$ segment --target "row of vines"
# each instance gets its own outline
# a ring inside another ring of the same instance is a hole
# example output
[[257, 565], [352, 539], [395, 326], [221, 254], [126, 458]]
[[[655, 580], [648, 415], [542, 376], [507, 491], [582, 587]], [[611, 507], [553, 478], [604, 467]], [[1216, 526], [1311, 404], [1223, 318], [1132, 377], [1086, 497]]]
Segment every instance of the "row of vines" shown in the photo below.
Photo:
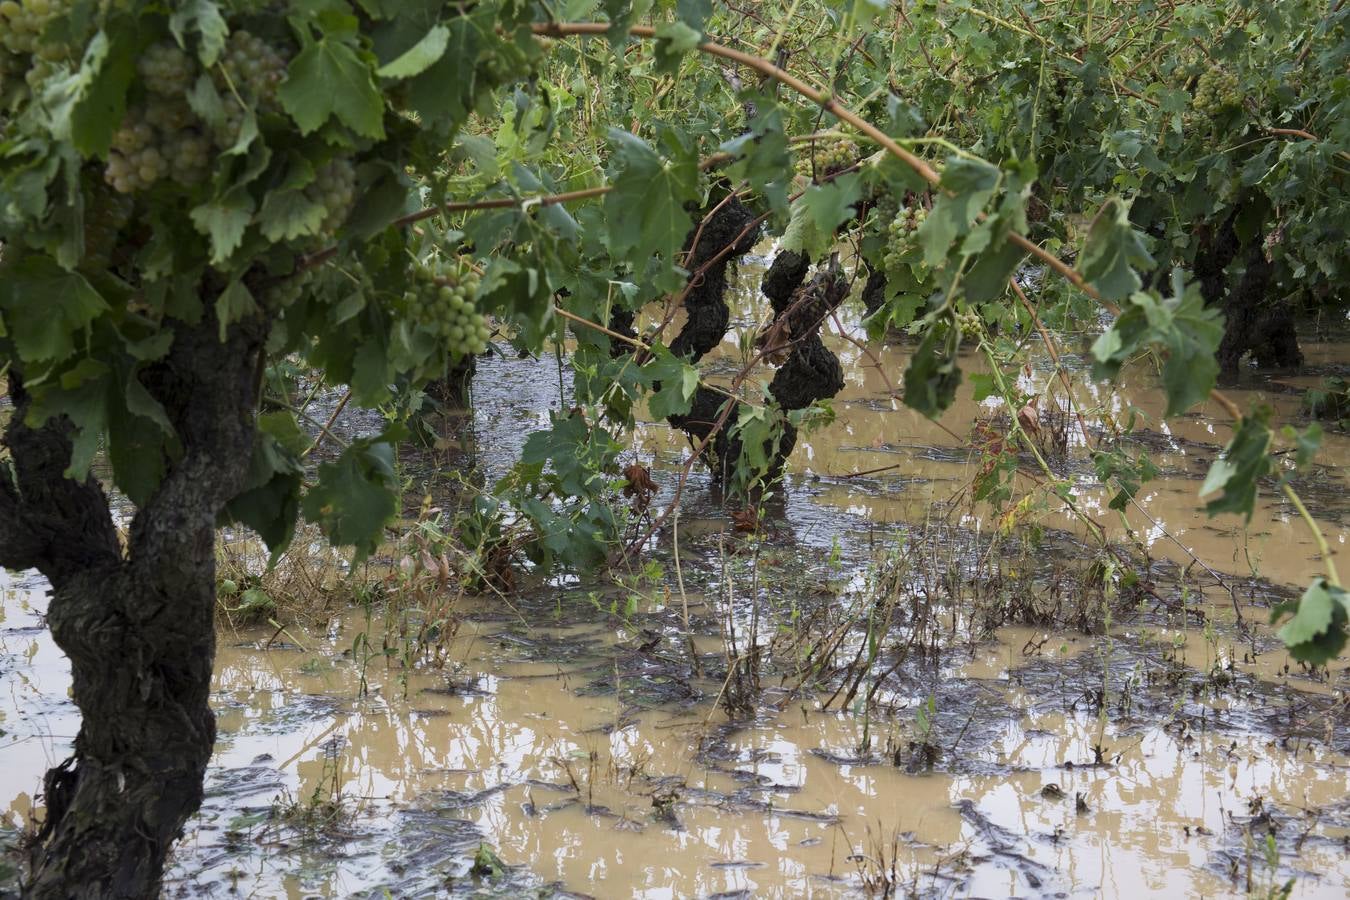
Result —
[[[1297, 658], [1325, 663], [1345, 646], [1350, 607], [1322, 535], [1291, 482], [1317, 451], [1319, 427], [1277, 429], [1266, 408], [1240, 409], [1216, 387], [1247, 363], [1298, 365], [1297, 315], [1340, 309], [1349, 280], [1350, 12], [1339, 0], [1156, 2], [905, 0], [533, 0], [5, 0], [0, 7], [0, 351], [11, 404], [0, 483], [0, 565], [41, 570], [53, 583], [52, 630], [76, 667], [75, 697], [86, 717], [74, 766], [53, 770], [31, 884], [35, 896], [67, 896], [69, 884], [98, 884], [106, 896], [140, 896], [159, 879], [165, 851], [196, 803], [214, 729], [207, 705], [214, 585], [211, 537], [221, 522], [250, 527], [280, 554], [304, 518], [362, 558], [376, 551], [399, 508], [395, 448], [429, 385], [462, 375], [481, 352], [535, 353], [569, 347], [576, 404], [530, 438], [516, 467], [478, 497], [458, 533], [480, 551], [505, 539], [540, 568], [588, 568], [638, 550], [672, 511], [616, 502], [620, 491], [650, 497], [642, 478], [620, 476], [620, 456], [642, 412], [680, 428], [734, 493], [750, 494], [775, 479], [801, 428], [827, 427], [843, 373], [821, 338], [850, 294], [866, 305], [868, 334], [908, 333], [913, 355], [893, 386], [906, 405], [936, 418], [956, 397], [961, 346], [976, 347], [994, 367], [976, 388], [1020, 407], [1014, 373], [1032, 335], [1058, 360], [1057, 328], [1091, 327], [1093, 377], [1105, 383], [1138, 356], [1155, 356], [1169, 417], [1213, 402], [1231, 416], [1232, 438], [1203, 485], [1209, 512], [1252, 516], [1258, 488], [1282, 491], [1315, 533], [1325, 563], [1280, 633]], [[300, 366], [362, 406], [397, 411], [383, 435], [351, 441], [312, 471], [302, 463], [313, 447], [284, 374]], [[762, 286], [769, 305], [731, 384], [709, 382], [698, 363], [728, 332], [727, 267], [768, 236], [780, 251]], [[999, 505], [1040, 490], [1101, 531], [1049, 468], [1024, 481], [1011, 448], [978, 484], [979, 498]], [[1118, 432], [1093, 436], [1094, 464], [1122, 509], [1154, 472], [1148, 460], [1125, 452]], [[92, 467], [101, 457], [136, 514], [124, 546]], [[1032, 445], [1013, 420], [1007, 446]]]

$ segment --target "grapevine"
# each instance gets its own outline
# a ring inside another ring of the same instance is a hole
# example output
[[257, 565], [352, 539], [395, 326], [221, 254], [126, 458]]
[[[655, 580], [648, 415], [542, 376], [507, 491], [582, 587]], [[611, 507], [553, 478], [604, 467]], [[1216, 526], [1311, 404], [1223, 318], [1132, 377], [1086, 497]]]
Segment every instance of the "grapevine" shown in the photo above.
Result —
[[856, 143], [848, 139], [843, 139], [821, 146], [817, 144], [811, 156], [799, 158], [796, 164], [800, 175], [810, 178], [814, 169], [816, 180], [839, 173], [856, 163], [859, 157], [859, 149]]
[[1215, 116], [1242, 105], [1243, 97], [1237, 75], [1229, 69], [1217, 65], [1211, 67], [1201, 74], [1197, 80], [1193, 103], [1196, 110], [1204, 115]]
[[432, 268], [418, 267], [413, 274], [413, 284], [404, 297], [409, 315], [421, 330], [444, 342], [452, 358], [481, 354], [485, 351], [490, 332], [485, 318], [475, 305], [475, 298], [479, 285], [479, 277], [471, 272], [461, 275], [438, 275]]
[[903, 272], [905, 267], [922, 268], [922, 252], [918, 242], [918, 231], [927, 218], [927, 210], [923, 206], [915, 204], [901, 210], [891, 221], [887, 228], [887, 240], [883, 263], [888, 275]]
[[316, 173], [315, 181], [306, 189], [307, 196], [325, 207], [325, 216], [319, 229], [322, 234], [333, 234], [348, 216], [354, 202], [356, 182], [355, 169], [349, 159], [338, 158], [329, 162]]
[[0, 42], [6, 51], [17, 56], [34, 55], [50, 60], [59, 58], [64, 55], [64, 48], [43, 40], [44, 33], [49, 25], [70, 14], [70, 0], [5, 0], [0, 6], [0, 18], [3, 22], [3, 27], [0, 31]]

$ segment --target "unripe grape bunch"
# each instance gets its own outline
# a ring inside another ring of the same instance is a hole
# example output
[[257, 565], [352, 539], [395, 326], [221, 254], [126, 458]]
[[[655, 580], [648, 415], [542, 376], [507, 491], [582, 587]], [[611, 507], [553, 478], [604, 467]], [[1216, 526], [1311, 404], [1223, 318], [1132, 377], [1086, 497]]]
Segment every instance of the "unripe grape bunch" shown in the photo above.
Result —
[[914, 255], [919, 249], [917, 232], [926, 220], [928, 210], [924, 207], [916, 204], [900, 211], [891, 221], [887, 230], [887, 243], [883, 263], [887, 271], [897, 271], [914, 260]]
[[835, 174], [853, 165], [858, 160], [859, 152], [857, 145], [852, 140], [844, 139], [824, 145], [817, 143], [811, 157], [798, 158], [797, 166], [801, 174], [811, 178], [813, 168], [817, 179]]
[[216, 126], [214, 136], [217, 145], [224, 149], [231, 147], [238, 140], [246, 113], [246, 104], [252, 102], [260, 112], [277, 109], [277, 88], [285, 78], [287, 64], [284, 56], [256, 35], [240, 30], [231, 33], [218, 65], [212, 71], [212, 76], [224, 104], [225, 120]]
[[1212, 66], [1198, 77], [1193, 98], [1193, 107], [1200, 113], [1213, 116], [1230, 109], [1241, 107], [1243, 100], [1238, 76], [1230, 70], [1218, 65]]
[[478, 276], [471, 272], [461, 275], [440, 276], [430, 268], [419, 267], [414, 274], [413, 285], [405, 296], [408, 311], [416, 324], [424, 331], [443, 341], [453, 357], [477, 355], [485, 352], [490, 332], [485, 317], [477, 308], [474, 301], [479, 284]]
[[[222, 120], [209, 125], [198, 117], [186, 100], [201, 71], [195, 59], [171, 40], [162, 40], [148, 46], [136, 66], [146, 93], [143, 100], [132, 105], [114, 137], [105, 177], [117, 191], [128, 194], [140, 192], [167, 178], [188, 187], [205, 181], [214, 149], [230, 149], [239, 138], [249, 104], [264, 110], [276, 104], [276, 88], [285, 75], [286, 63], [283, 55], [254, 34], [241, 30], [230, 33], [219, 64], [211, 72], [224, 112]], [[327, 207], [324, 232], [334, 231], [350, 209], [354, 182], [349, 165], [335, 161], [320, 173], [316, 198]]]
[[317, 171], [314, 181], [306, 189], [307, 197], [325, 207], [325, 216], [319, 230], [322, 234], [329, 235], [334, 234], [346, 219], [355, 201], [356, 177], [355, 169], [349, 159], [339, 157], [332, 160]]
[[44, 44], [41, 39], [44, 31], [50, 23], [66, 16], [71, 12], [71, 0], [4, 0], [0, 5], [0, 46], [13, 55], [34, 55], [46, 59], [60, 58], [65, 48], [55, 45]]
[[976, 340], [981, 336], [982, 320], [979, 314], [972, 310], [954, 312], [954, 323], [959, 329], [963, 338], [970, 340]]

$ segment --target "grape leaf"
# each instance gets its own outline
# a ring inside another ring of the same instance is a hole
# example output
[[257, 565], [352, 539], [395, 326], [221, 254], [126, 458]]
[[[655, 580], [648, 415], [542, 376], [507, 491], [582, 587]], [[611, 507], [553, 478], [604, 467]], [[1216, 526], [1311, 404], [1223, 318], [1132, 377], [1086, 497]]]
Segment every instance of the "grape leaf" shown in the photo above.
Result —
[[50, 257], [33, 255], [23, 258], [7, 268], [0, 282], [0, 311], [3, 311], [19, 357], [26, 362], [57, 361], [67, 358], [74, 352], [76, 334], [88, 326], [109, 307], [102, 297], [82, 275], [64, 270]]
[[298, 456], [295, 434], [303, 436], [290, 413], [275, 413], [260, 417], [249, 468], [243, 488], [226, 506], [221, 517], [221, 524], [238, 523], [254, 530], [267, 545], [274, 561], [289, 544], [294, 535], [300, 509], [303, 469]]
[[1127, 360], [1153, 343], [1166, 349], [1166, 357], [1163, 366], [1163, 381], [1167, 396], [1166, 416], [1178, 415], [1206, 398], [1216, 383], [1219, 369], [1215, 356], [1223, 334], [1223, 320], [1219, 312], [1205, 305], [1197, 282], [1185, 286], [1182, 271], [1174, 270], [1172, 278], [1172, 296], [1163, 299], [1155, 291], [1134, 293], [1109, 330], [1101, 335], [1093, 345], [1094, 378], [1113, 378]]
[[798, 202], [802, 204], [820, 234], [832, 236], [839, 225], [853, 217], [854, 207], [861, 195], [860, 178], [856, 172], [838, 177], [830, 182], [809, 187]]
[[1079, 262], [1079, 273], [1107, 300], [1118, 300], [1129, 296], [1143, 285], [1135, 269], [1148, 269], [1156, 263], [1148, 252], [1142, 237], [1132, 226], [1128, 217], [1129, 205], [1119, 197], [1112, 197], [1104, 203], [1088, 230]]
[[[604, 199], [608, 243], [612, 253], [631, 262], [638, 272], [644, 271], [652, 255], [660, 255], [665, 262], [667, 274], [672, 271], [692, 220], [684, 205], [698, 197], [698, 167], [692, 153], [679, 161], [663, 158], [653, 147], [638, 137], [620, 129], [610, 128], [607, 135], [614, 151], [610, 193]], [[662, 281], [668, 284], [673, 280], [666, 276]]]
[[930, 418], [935, 418], [948, 408], [953, 401], [963, 375], [956, 362], [960, 339], [960, 330], [939, 322], [929, 322], [923, 338], [915, 352], [904, 375], [904, 403]]
[[302, 134], [312, 133], [333, 116], [360, 135], [378, 140], [384, 137], [383, 116], [384, 100], [374, 82], [370, 66], [350, 47], [326, 37], [305, 47], [289, 65], [287, 75], [277, 92], [283, 107], [300, 128]]
[[444, 55], [449, 42], [450, 30], [444, 24], [438, 24], [432, 28], [414, 45], [397, 58], [379, 68], [375, 73], [381, 77], [399, 80], [409, 78], [419, 74], [431, 67]]
[[211, 0], [185, 0], [169, 18], [170, 30], [180, 46], [187, 48], [187, 35], [194, 31], [201, 35], [201, 45], [198, 56], [203, 66], [207, 68], [214, 66], [225, 44], [229, 29], [216, 3]]
[[453, 18], [447, 23], [447, 49], [432, 66], [409, 80], [407, 88], [409, 105], [421, 116], [424, 125], [447, 131], [462, 122], [468, 115], [474, 94], [475, 67], [494, 29], [493, 8], [485, 5]]
[[303, 500], [302, 508], [306, 519], [318, 525], [333, 545], [355, 547], [354, 565], [362, 562], [378, 547], [386, 524], [397, 512], [398, 482], [394, 467], [394, 451], [390, 444], [377, 439], [360, 439], [348, 446], [336, 461], [319, 465], [318, 484], [311, 488]]
[[756, 101], [756, 114], [747, 124], [747, 132], [722, 144], [719, 149], [736, 157], [738, 161], [728, 169], [734, 181], [744, 180], [767, 200], [776, 214], [787, 213], [789, 187], [791, 179], [792, 164], [782, 120], [782, 111], [767, 98]]
[[235, 187], [218, 199], [198, 206], [191, 211], [191, 218], [198, 231], [209, 237], [211, 248], [211, 263], [218, 265], [227, 261], [241, 243], [254, 211], [254, 200], [244, 187]]
[[51, 131], [59, 139], [69, 139], [78, 151], [86, 155], [106, 156], [111, 144], [112, 135], [125, 115], [127, 90], [135, 73], [135, 54], [131, 48], [133, 37], [124, 29], [116, 32], [99, 31], [90, 42], [78, 67], [69, 75], [48, 80], [43, 91]]
[[1273, 468], [1269, 451], [1273, 436], [1269, 426], [1270, 408], [1261, 406], [1240, 419], [1233, 437], [1221, 455], [1212, 465], [1200, 489], [1201, 498], [1222, 490], [1220, 497], [1206, 503], [1206, 511], [1212, 516], [1221, 512], [1244, 513], [1248, 522], [1252, 517], [1259, 479], [1268, 474]]
[[702, 39], [700, 31], [681, 21], [663, 23], [656, 28], [655, 55], [657, 72], [672, 73], [676, 70], [683, 55], [698, 46]]
[[998, 186], [1000, 175], [998, 168], [982, 160], [959, 157], [950, 157], [942, 173], [938, 197], [917, 235], [924, 251], [924, 262], [930, 266], [938, 266], [946, 259], [957, 239], [966, 234]]
[[1342, 588], [1328, 584], [1325, 579], [1319, 578], [1311, 584], [1297, 602], [1282, 603], [1272, 611], [1271, 624], [1291, 613], [1293, 617], [1279, 630], [1278, 635], [1294, 658], [1313, 665], [1323, 665], [1337, 657], [1347, 643], [1346, 625], [1350, 615], [1350, 598]]
[[229, 325], [242, 320], [258, 312], [259, 308], [256, 301], [247, 287], [243, 284], [242, 280], [237, 279], [232, 281], [216, 300], [215, 310], [219, 325], [219, 338], [222, 343], [226, 340]]
[[652, 350], [654, 358], [644, 367], [643, 373], [652, 385], [660, 387], [651, 396], [648, 403], [649, 412], [654, 419], [660, 420], [689, 413], [698, 386], [699, 378], [697, 369], [682, 359], [676, 357], [664, 346], [656, 345]]
[[317, 234], [327, 213], [325, 206], [321, 203], [311, 199], [301, 190], [284, 188], [272, 191], [265, 198], [258, 216], [261, 231], [269, 241], [278, 242], [288, 241], [302, 236]]

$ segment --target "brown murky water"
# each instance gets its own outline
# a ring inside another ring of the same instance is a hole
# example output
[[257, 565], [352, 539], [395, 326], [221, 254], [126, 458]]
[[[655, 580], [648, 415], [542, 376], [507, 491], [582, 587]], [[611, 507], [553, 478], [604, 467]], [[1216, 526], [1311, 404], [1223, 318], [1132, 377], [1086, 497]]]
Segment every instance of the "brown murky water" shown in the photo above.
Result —
[[[1292, 510], [1265, 490], [1250, 533], [1235, 519], [1205, 519], [1195, 490], [1228, 431], [1210, 408], [1156, 430], [1150, 450], [1165, 476], [1148, 486], [1126, 521], [1109, 512], [1088, 468], [1076, 477], [1076, 494], [1118, 541], [1132, 527], [1155, 558], [1187, 565], [1195, 555], [1236, 590], [1237, 600], [1192, 569], [1194, 594], [1118, 609], [1104, 633], [1008, 624], [977, 641], [961, 609], [942, 607], [941, 651], [906, 663], [882, 688], [876, 708], [826, 706], [830, 692], [791, 691], [790, 665], [768, 666], [751, 712], [731, 718], [719, 702], [729, 689], [725, 620], [744, 629], [746, 609], [765, 609], [764, 645], [794, 626], [779, 614], [789, 606], [840, 608], [871, 591], [879, 555], [959, 493], [979, 465], [963, 445], [971, 420], [998, 412], [971, 402], [968, 387], [942, 421], [954, 435], [905, 409], [851, 343], [837, 342], [850, 380], [833, 427], [804, 438], [794, 455], [780, 524], [758, 546], [734, 535], [701, 474], [694, 477], [681, 534], [698, 666], [692, 671], [678, 600], [651, 587], [631, 620], [607, 613], [611, 587], [587, 583], [539, 585], [514, 608], [497, 601], [465, 602], [442, 669], [407, 669], [354, 643], [364, 632], [378, 651], [382, 622], [351, 611], [317, 627], [222, 634], [214, 697], [221, 730], [203, 811], [190, 825], [171, 869], [167, 896], [431, 896], [466, 893], [612, 897], [761, 896], [1260, 896], [1294, 878], [1293, 897], [1350, 896], [1350, 664], [1313, 677], [1292, 665], [1263, 625], [1271, 591], [1303, 586], [1318, 570], [1314, 549]], [[42, 626], [43, 585], [34, 575], [0, 575], [0, 812], [10, 828], [26, 822], [43, 770], [63, 758], [78, 726], [65, 663]], [[546, 363], [491, 361], [480, 379], [476, 441], [493, 452], [478, 464], [497, 473], [558, 396]], [[1307, 497], [1346, 569], [1345, 435], [1328, 435]], [[1080, 384], [1082, 410], [1162, 412], [1139, 369], [1111, 396]], [[640, 437], [668, 497], [685, 446], [664, 427], [648, 426]], [[277, 819], [276, 810], [335, 797], [344, 815], [329, 828], [312, 832]], [[1263, 399], [1291, 418], [1298, 396], [1255, 378], [1236, 394], [1240, 403]], [[493, 847], [509, 871], [479, 879], [468, 871], [479, 843]], [[908, 356], [903, 342], [874, 349], [893, 382]], [[949, 514], [966, 531], [990, 527], [966, 506]], [[1314, 365], [1337, 361], [1344, 347], [1310, 345]], [[1044, 526], [1076, 534], [1073, 520], [1051, 507]], [[1246, 637], [1234, 627], [1235, 604], [1255, 630]], [[1032, 365], [1025, 385], [1042, 386], [1050, 375]], [[810, 601], [827, 581], [839, 596]], [[836, 540], [846, 547], [842, 560], [826, 561]], [[895, 630], [919, 627], [912, 611]]]

